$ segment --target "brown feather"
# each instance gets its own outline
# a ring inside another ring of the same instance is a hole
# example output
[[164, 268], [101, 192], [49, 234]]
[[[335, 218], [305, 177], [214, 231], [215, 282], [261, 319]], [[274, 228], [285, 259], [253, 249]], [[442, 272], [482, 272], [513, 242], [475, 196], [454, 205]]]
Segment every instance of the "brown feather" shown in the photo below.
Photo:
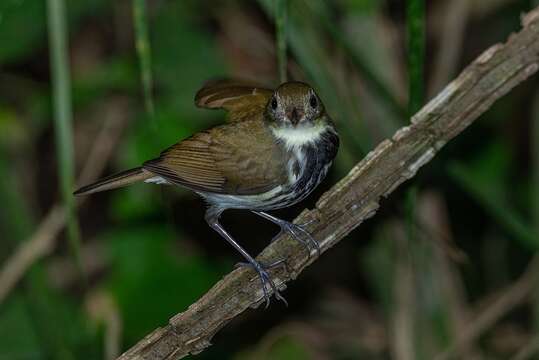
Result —
[[185, 186], [194, 190], [239, 195], [257, 194], [270, 190], [286, 181], [286, 167], [284, 163], [286, 157], [281, 147], [277, 145], [269, 131], [262, 122], [262, 114], [257, 119], [227, 124], [199, 133], [171, 147], [163, 152], [159, 158], [145, 162], [143, 168], [164, 178], [169, 181]]
[[262, 113], [273, 93], [272, 90], [239, 81], [229, 80], [220, 80], [207, 83], [203, 88], [198, 91], [195, 97], [195, 104], [199, 107], [214, 109], [220, 108], [229, 111], [228, 122], [237, 122], [247, 120], [259, 113]]
[[112, 175], [80, 188], [74, 192], [74, 195], [86, 195], [94, 193], [118, 188], [133, 184], [134, 183], [147, 180], [154, 176], [153, 174], [139, 167], [131, 169]]

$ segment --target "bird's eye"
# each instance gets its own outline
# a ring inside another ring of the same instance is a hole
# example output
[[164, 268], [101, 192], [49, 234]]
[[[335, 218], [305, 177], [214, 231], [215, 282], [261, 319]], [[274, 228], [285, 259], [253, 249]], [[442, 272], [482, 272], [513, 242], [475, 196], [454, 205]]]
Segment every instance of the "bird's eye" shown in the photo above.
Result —
[[273, 110], [276, 110], [278, 105], [277, 102], [276, 98], [273, 98], [271, 101], [271, 106]]
[[311, 107], [314, 109], [316, 109], [318, 105], [318, 102], [315, 96], [313, 94], [310, 98], [309, 102]]

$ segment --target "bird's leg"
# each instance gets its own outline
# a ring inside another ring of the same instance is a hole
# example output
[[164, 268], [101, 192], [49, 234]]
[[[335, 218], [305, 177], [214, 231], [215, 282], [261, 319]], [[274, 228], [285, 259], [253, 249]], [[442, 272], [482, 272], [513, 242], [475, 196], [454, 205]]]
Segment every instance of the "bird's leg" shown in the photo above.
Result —
[[228, 242], [248, 261], [245, 263], [240, 263], [240, 266], [244, 265], [252, 268], [257, 272], [262, 284], [263, 293], [266, 304], [265, 307], [268, 308], [270, 301], [270, 295], [267, 288], [268, 286], [272, 289], [273, 293], [277, 299], [282, 301], [288, 306], [287, 302], [281, 294], [267, 271], [267, 269], [283, 264], [283, 260], [280, 260], [268, 266], [264, 266], [253, 258], [232, 238], [219, 222], [219, 217], [222, 211], [216, 211], [210, 207], [206, 213], [205, 218], [209, 226], [222, 236]]
[[[257, 211], [252, 211], [256, 214], [274, 223], [280, 227], [281, 231], [274, 239], [278, 238], [281, 233], [286, 232], [290, 233], [294, 239], [304, 245], [308, 250], [310, 255], [311, 247], [315, 249], [319, 257], [320, 255], [320, 247], [318, 243], [312, 236], [304, 227], [311, 222], [301, 225], [286, 221], [278, 218], [265, 212]], [[304, 235], [303, 239], [300, 235]]]

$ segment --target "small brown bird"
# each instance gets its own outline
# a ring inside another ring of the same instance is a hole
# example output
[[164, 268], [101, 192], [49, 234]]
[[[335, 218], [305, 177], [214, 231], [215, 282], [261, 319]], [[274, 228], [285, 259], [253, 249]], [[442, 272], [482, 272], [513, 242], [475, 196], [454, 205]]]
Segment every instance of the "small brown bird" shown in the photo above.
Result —
[[259, 263], [245, 251], [219, 223], [220, 214], [227, 209], [247, 209], [278, 225], [309, 249], [313, 248], [319, 252], [318, 244], [302, 226], [272, 216], [265, 211], [291, 206], [307, 197], [324, 178], [336, 155], [339, 144], [338, 134], [319, 97], [309, 85], [299, 82], [289, 82], [281, 84], [275, 91], [232, 81], [218, 81], [207, 84], [195, 95], [196, 106], [213, 109], [220, 108], [229, 111], [228, 123], [196, 134], [164, 150], [158, 158], [145, 162], [142, 166], [116, 174], [79, 189], [73, 194], [84, 195], [125, 186], [140, 181], [151, 183], [179, 185], [188, 188], [203, 197], [209, 205], [205, 216], [206, 222], [244, 256], [247, 262], [242, 264], [252, 267], [260, 277], [267, 307], [269, 303], [268, 285], [277, 298], [286, 302], [269, 276], [267, 268], [283, 263], [281, 261], [265, 266]]

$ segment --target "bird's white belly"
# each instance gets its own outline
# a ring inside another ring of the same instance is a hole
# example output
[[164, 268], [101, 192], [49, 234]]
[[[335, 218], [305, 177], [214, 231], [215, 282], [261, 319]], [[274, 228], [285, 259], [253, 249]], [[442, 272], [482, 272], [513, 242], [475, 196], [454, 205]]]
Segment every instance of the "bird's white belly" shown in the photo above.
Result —
[[272, 203], [279, 200], [283, 193], [283, 186], [279, 185], [270, 190], [260, 194], [246, 195], [236, 195], [201, 192], [197, 192], [211, 204], [224, 208], [249, 209], [265, 208]]
[[170, 184], [166, 179], [160, 176], [154, 176], [154, 177], [144, 180], [145, 183], [164, 184], [166, 185]]

